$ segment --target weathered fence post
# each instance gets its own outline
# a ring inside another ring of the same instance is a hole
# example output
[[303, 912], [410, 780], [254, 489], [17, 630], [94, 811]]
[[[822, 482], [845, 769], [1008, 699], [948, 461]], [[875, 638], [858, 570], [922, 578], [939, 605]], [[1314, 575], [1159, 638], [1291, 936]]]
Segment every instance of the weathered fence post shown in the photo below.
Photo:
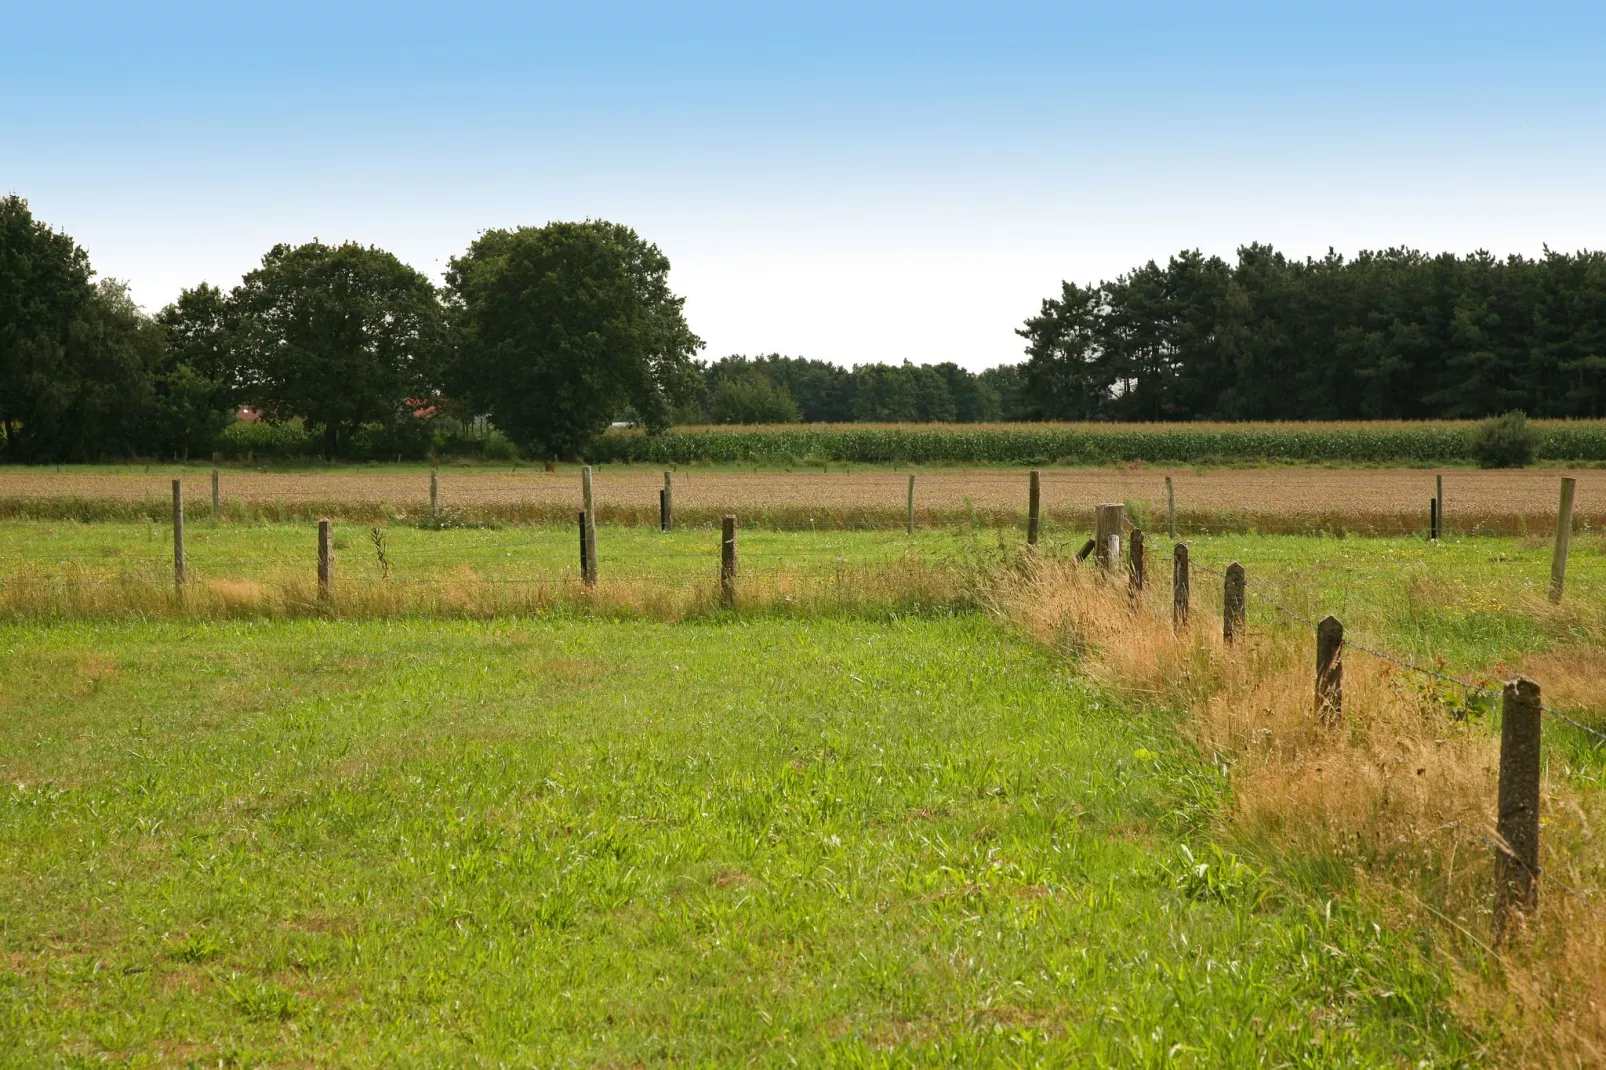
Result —
[[1171, 476], [1165, 476], [1167, 499], [1167, 521], [1168, 537], [1173, 541], [1177, 538], [1176, 527], [1175, 506], [1173, 480]]
[[1088, 539], [1083, 545], [1076, 555], [1076, 559], [1079, 564], [1085, 562], [1088, 557], [1093, 553], [1096, 547], [1096, 543], [1094, 539]]
[[595, 585], [598, 577], [598, 567], [595, 534], [595, 516], [591, 466], [587, 465], [581, 468], [583, 504], [583, 536], [585, 543], [585, 556], [588, 570], [586, 582], [590, 585]]
[[220, 497], [220, 474], [218, 469], [214, 468], [211, 473], [212, 519], [217, 522], [221, 518]]
[[911, 537], [914, 533], [915, 519], [915, 487], [916, 477], [914, 473], [910, 473], [908, 477], [907, 494], [907, 513], [906, 522], [907, 532]]
[[670, 471], [665, 471], [664, 476], [662, 519], [663, 531], [671, 530], [673, 521], [672, 514], [672, 484]]
[[1495, 851], [1495, 894], [1493, 933], [1497, 946], [1503, 940], [1513, 908], [1527, 914], [1537, 903], [1536, 877], [1539, 871], [1539, 810], [1541, 739], [1541, 698], [1538, 684], [1520, 677], [1506, 683], [1503, 690], [1502, 721], [1496, 830], [1502, 845]]
[[1228, 566], [1225, 574], [1223, 616], [1223, 637], [1228, 644], [1232, 644], [1244, 630], [1245, 622], [1245, 576], [1243, 566], [1235, 561]]
[[1435, 496], [1437, 503], [1437, 515], [1436, 538], [1442, 537], [1445, 530], [1446, 514], [1443, 481], [1443, 474], [1436, 474], [1436, 483]]
[[1144, 588], [1145, 576], [1144, 535], [1140, 529], [1133, 529], [1130, 538], [1129, 565], [1129, 583], [1131, 594], [1135, 600]]
[[720, 577], [721, 603], [727, 606], [733, 606], [735, 601], [738, 563], [737, 548], [737, 518], [733, 515], [724, 515], [722, 522]]
[[1178, 543], [1174, 548], [1173, 593], [1173, 626], [1179, 630], [1187, 626], [1189, 617], [1190, 583], [1189, 551], [1187, 545]]
[[587, 586], [594, 586], [596, 581], [594, 570], [589, 554], [588, 529], [586, 512], [582, 510], [577, 513], [577, 525], [579, 536], [579, 557], [582, 582]]
[[1095, 544], [1094, 553], [1096, 562], [1108, 570], [1114, 568], [1118, 560], [1118, 552], [1112, 559], [1111, 550], [1111, 538], [1116, 539], [1118, 545], [1124, 505], [1106, 505], [1097, 506], [1095, 525]]
[[433, 520], [438, 517], [438, 469], [432, 469], [430, 476], [430, 496], [431, 516]]
[[1038, 542], [1040, 519], [1040, 474], [1038, 470], [1031, 470], [1029, 476], [1029, 504], [1027, 542], [1031, 546], [1036, 546]]
[[172, 512], [173, 534], [174, 576], [175, 589], [182, 589], [186, 582], [186, 562], [184, 544], [184, 513], [182, 479], [173, 479], [172, 484]]
[[334, 551], [332, 544], [332, 524], [329, 518], [321, 518], [318, 523], [318, 597], [321, 602], [331, 601], [333, 590]]
[[660, 488], [658, 492], [658, 498], [660, 513], [660, 532], [668, 531], [667, 512], [667, 488]]
[[1559, 603], [1562, 599], [1569, 550], [1576, 482], [1575, 477], [1562, 477], [1560, 502], [1553, 555], [1549, 594], [1550, 602]]
[[1335, 617], [1328, 615], [1319, 622], [1316, 631], [1316, 687], [1315, 710], [1318, 723], [1329, 726], [1337, 723], [1342, 715], [1342, 667], [1343, 626]]
[[1439, 513], [1439, 503], [1437, 497], [1430, 500], [1430, 541], [1438, 541], [1439, 537], [1440, 514]]

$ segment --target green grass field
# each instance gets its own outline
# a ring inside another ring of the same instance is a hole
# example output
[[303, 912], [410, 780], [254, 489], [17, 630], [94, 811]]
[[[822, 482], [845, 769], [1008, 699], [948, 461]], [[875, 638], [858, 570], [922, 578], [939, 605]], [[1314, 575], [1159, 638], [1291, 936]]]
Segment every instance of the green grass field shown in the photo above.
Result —
[[[889, 1061], [1384, 1065], [1468, 1056], [1472, 1045], [1442, 1014], [1445, 985], [1402, 937], [1217, 858], [1194, 831], [1220, 780], [1162, 721], [1140, 721], [1080, 687], [1064, 666], [979, 617], [915, 621], [477, 622], [61, 623], [0, 628], [5, 670], [0, 848], [0, 1032], [13, 1066], [55, 1059], [359, 1064], [760, 1062], [871, 1065]], [[1180, 851], [1185, 842], [1214, 868], [1200, 876]]]
[[[648, 608], [597, 610], [581, 595], [537, 613], [303, 611], [215, 617], [170, 594], [171, 545], [159, 524], [0, 521], [0, 1066], [48, 1063], [438, 1065], [830, 1064], [1447, 1065], [1477, 1061], [1486, 1041], [1450, 1015], [1451, 976], [1428, 940], [1361, 905], [1342, 870], [1263, 871], [1220, 845], [1215, 817], [1232, 791], [1228, 762], [1189, 747], [1173, 713], [1101, 690], [986, 611], [986, 599], [900, 598], [911, 564], [962, 586], [1019, 556], [1015, 532], [742, 532], [743, 582], [883, 583], [877, 598], [797, 606], [780, 599], [664, 616]], [[1253, 586], [1301, 615], [1340, 614], [1356, 639], [1478, 679], [1527, 657], [1599, 642], [1606, 629], [1606, 543], [1591, 535], [1575, 542], [1565, 607], [1544, 609], [1549, 544], [1516, 538], [1380, 539], [1224, 535], [1189, 540], [1200, 565], [1243, 561]], [[364, 526], [339, 526], [341, 586], [576, 583], [573, 530], [516, 526], [431, 530], [386, 526], [388, 582]], [[310, 524], [190, 524], [190, 567], [195, 583], [309, 583], [316, 560]], [[714, 590], [717, 534], [602, 526], [602, 588]], [[12, 600], [30, 584], [98, 585], [133, 594], [88, 617]], [[1599, 782], [1603, 752], [1565, 726], [1546, 735], [1579, 785]], [[1207, 622], [1220, 605], [1217, 579], [1195, 572], [1196, 603]], [[1169, 603], [1169, 548], [1154, 542], [1155, 606]], [[1296, 628], [1267, 602], [1250, 600], [1252, 629]], [[1083, 533], [1050, 528], [1045, 551], [1074, 551]], [[1606, 724], [1606, 708], [1572, 711]]]

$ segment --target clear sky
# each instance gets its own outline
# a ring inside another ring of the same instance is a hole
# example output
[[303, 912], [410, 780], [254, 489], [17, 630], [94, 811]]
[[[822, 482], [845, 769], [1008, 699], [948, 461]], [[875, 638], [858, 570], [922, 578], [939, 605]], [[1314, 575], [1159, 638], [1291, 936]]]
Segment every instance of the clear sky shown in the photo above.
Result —
[[1015, 328], [1066, 278], [1089, 283], [1189, 246], [1224, 255], [1257, 239], [1299, 256], [1393, 246], [1503, 253], [1606, 247], [1606, 4], [1368, 3], [728, 3], [105, 3], [37, 0], [0, 7], [0, 189], [27, 196], [38, 216], [77, 237], [101, 274], [125, 279], [152, 310], [203, 279], [228, 288], [275, 242], [355, 240], [384, 247], [434, 276], [484, 228], [593, 217], [628, 223], [664, 250], [706, 356], [777, 351], [840, 362], [953, 360], [976, 369], [1021, 358]]

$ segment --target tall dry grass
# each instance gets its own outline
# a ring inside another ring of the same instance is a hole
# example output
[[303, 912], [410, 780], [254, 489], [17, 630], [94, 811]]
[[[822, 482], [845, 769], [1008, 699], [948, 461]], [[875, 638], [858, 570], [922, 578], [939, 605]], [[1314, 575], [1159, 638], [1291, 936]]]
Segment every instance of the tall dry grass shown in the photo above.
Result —
[[[92, 569], [67, 569], [40, 576], [25, 570], [0, 579], [0, 620], [26, 621], [59, 618], [279, 618], [321, 616], [362, 619], [403, 616], [473, 617], [562, 612], [601, 616], [680, 620], [731, 612], [720, 601], [717, 572], [710, 567], [705, 581], [678, 581], [641, 577], [603, 578], [595, 587], [586, 586], [572, 570], [537, 579], [514, 581], [491, 578], [466, 565], [426, 581], [373, 580], [337, 582], [327, 597], [321, 597], [316, 581], [304, 574], [276, 580], [199, 579], [179, 589], [161, 568], [128, 571], [110, 578]], [[913, 556], [873, 565], [840, 565], [832, 572], [786, 568], [743, 571], [738, 578], [735, 611], [790, 614], [951, 613], [975, 608], [973, 565], [931, 561]]]
[[[1132, 602], [1124, 579], [1061, 558], [1030, 561], [992, 592], [997, 609], [1039, 640], [1073, 658], [1090, 678], [1134, 701], [1179, 711], [1183, 728], [1201, 749], [1226, 757], [1233, 767], [1231, 800], [1215, 833], [1287, 880], [1294, 894], [1355, 894], [1396, 924], [1423, 933], [1456, 982], [1452, 1009], [1467, 1026], [1488, 1039], [1492, 1059], [1504, 1065], [1598, 1065], [1606, 1059], [1606, 908], [1580, 902], [1556, 881], [1606, 905], [1606, 856], [1594, 832], [1602, 811], [1598, 791], [1579, 790], [1548, 762], [1542, 804], [1542, 881], [1539, 910], [1500, 949], [1491, 940], [1493, 828], [1498, 770], [1498, 730], [1477, 719], [1458, 719], [1443, 689], [1407, 670], [1351, 650], [1345, 658], [1343, 722], [1327, 729], [1315, 717], [1314, 639], [1302, 629], [1255, 633], [1231, 648], [1221, 641], [1219, 607], [1196, 604], [1193, 627], [1172, 628], [1169, 584]], [[1580, 687], [1579, 666], [1559, 651], [1535, 664]]]

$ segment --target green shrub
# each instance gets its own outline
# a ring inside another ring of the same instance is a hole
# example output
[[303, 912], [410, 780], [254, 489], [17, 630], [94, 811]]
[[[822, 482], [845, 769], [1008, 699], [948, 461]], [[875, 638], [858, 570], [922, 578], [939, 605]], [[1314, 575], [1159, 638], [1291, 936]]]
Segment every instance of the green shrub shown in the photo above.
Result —
[[725, 379], [717, 388], [710, 404], [710, 413], [714, 422], [720, 424], [763, 424], [796, 423], [801, 419], [801, 411], [784, 387], [777, 387], [764, 378], [752, 377], [744, 379]]
[[1530, 426], [1524, 413], [1513, 411], [1483, 421], [1472, 434], [1471, 447], [1472, 454], [1481, 468], [1500, 468], [1523, 467], [1533, 462], [1542, 444], [1542, 437], [1539, 431]]

